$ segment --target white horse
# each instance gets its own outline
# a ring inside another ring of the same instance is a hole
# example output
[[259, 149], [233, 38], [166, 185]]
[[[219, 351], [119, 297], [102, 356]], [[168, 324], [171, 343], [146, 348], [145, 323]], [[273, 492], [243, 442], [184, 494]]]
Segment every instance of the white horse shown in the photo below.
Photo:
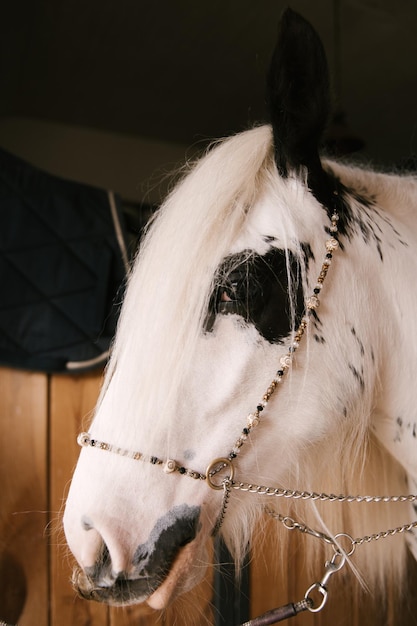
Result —
[[[213, 533], [221, 533], [239, 565], [265, 507], [277, 518], [278, 541], [285, 541], [288, 526], [322, 537], [341, 565], [347, 559], [370, 588], [381, 586], [387, 578], [400, 581], [408, 547], [417, 559], [415, 498], [343, 498], [324, 494], [391, 496], [417, 492], [417, 389], [414, 370], [417, 364], [417, 180], [413, 177], [376, 173], [319, 158], [318, 147], [329, 113], [328, 73], [322, 46], [311, 26], [291, 11], [285, 12], [268, 79], [272, 124], [258, 127], [215, 144], [168, 197], [147, 232], [131, 274], [105, 382], [89, 432], [80, 437], [82, 449], [66, 505], [64, 525], [68, 543], [80, 566], [75, 583], [82, 596], [117, 605], [145, 602], [159, 609], [200, 581], [206, 565], [205, 546]], [[305, 541], [306, 559], [313, 563], [320, 540]], [[318, 591], [324, 594], [328, 577]]]

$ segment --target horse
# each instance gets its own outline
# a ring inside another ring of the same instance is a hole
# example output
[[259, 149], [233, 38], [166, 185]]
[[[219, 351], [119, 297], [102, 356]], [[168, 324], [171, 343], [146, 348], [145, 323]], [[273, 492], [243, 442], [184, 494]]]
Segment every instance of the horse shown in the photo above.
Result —
[[[63, 519], [67, 542], [77, 561], [73, 584], [82, 597], [121, 606], [145, 602], [153, 608], [162, 608], [197, 584], [207, 567], [207, 547], [217, 534], [223, 538], [239, 568], [266, 511], [276, 519], [277, 546], [288, 540], [288, 529], [302, 531], [306, 563], [313, 563], [323, 547], [330, 550], [323, 579], [312, 590], [325, 598], [330, 575], [343, 568], [340, 578], [355, 575], [371, 590], [383, 589], [389, 580], [401, 585], [407, 553], [417, 558], [416, 499], [417, 483], [416, 365], [417, 181], [413, 175], [380, 172], [321, 156], [321, 142], [331, 110], [330, 80], [324, 48], [312, 25], [290, 9], [283, 13], [267, 79], [270, 121], [214, 143], [175, 186], [148, 226], [129, 277], [112, 352], [89, 432], [80, 434], [81, 453], [71, 483]], [[308, 591], [301, 610], [322, 608]]]

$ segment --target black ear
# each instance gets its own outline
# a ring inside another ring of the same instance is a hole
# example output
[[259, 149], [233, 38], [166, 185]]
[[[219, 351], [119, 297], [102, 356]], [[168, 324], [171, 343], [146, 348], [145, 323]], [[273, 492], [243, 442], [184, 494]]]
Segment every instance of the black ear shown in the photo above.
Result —
[[291, 172], [297, 173], [303, 166], [308, 168], [309, 177], [313, 180], [321, 178], [322, 174], [319, 156], [319, 146], [330, 112], [330, 95], [328, 70], [326, 56], [321, 41], [310, 23], [292, 10], [287, 9], [281, 19], [278, 40], [274, 51], [268, 76], [268, 98], [273, 131], [276, 163], [281, 176], [287, 176]]

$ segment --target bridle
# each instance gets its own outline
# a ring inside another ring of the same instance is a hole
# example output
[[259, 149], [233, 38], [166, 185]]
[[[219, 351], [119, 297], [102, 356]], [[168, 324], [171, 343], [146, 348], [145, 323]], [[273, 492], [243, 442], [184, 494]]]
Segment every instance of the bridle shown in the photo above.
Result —
[[[260, 423], [263, 412], [271, 398], [281, 384], [292, 363], [295, 352], [298, 348], [308, 326], [310, 319], [320, 304], [319, 296], [332, 261], [334, 251], [340, 246], [337, 238], [339, 217], [338, 213], [334, 209], [329, 230], [330, 237], [325, 242], [326, 252], [318, 278], [312, 294], [307, 300], [305, 313], [296, 331], [291, 345], [286, 353], [279, 359], [279, 368], [254, 411], [249, 414], [244, 428], [227, 456], [214, 459], [208, 466], [204, 474], [186, 467], [172, 459], [164, 459], [129, 450], [92, 438], [90, 434], [83, 432], [76, 438], [81, 447], [92, 447], [111, 452], [138, 461], [147, 462], [160, 467], [168, 474], [175, 473], [205, 482], [212, 490], [223, 491], [223, 500], [212, 534], [217, 535], [224, 521], [231, 492], [235, 490], [259, 495], [290, 499], [335, 502], [377, 502], [382, 503], [405, 502], [417, 502], [417, 495], [393, 496], [384, 496], [338, 495], [271, 487], [235, 481], [235, 471], [234, 462], [251, 433]], [[271, 611], [241, 626], [266, 626], [294, 616], [303, 611], [317, 612], [322, 610], [327, 600], [327, 588], [330, 577], [342, 569], [347, 559], [352, 556], [357, 546], [401, 533], [408, 532], [417, 527], [417, 521], [371, 535], [355, 539], [343, 531], [332, 537], [296, 522], [293, 518], [279, 514], [266, 507], [265, 511], [289, 530], [297, 530], [321, 540], [333, 548], [333, 557], [325, 563], [325, 571], [321, 581], [311, 585], [300, 602], [292, 603]], [[312, 595], [315, 591], [321, 595], [320, 602], [314, 601]], [[333, 191], [334, 195], [338, 197], [338, 191]], [[226, 471], [226, 477], [222, 478]]]

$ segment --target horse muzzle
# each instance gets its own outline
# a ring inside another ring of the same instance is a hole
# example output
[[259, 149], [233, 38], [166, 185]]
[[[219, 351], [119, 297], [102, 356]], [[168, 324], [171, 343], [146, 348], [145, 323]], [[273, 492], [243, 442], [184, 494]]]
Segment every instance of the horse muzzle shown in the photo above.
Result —
[[[91, 525], [85, 530], [83, 539], [85, 543], [91, 542], [92, 549], [96, 551], [93, 564], [75, 568], [73, 576], [73, 585], [78, 594], [85, 599], [101, 602], [116, 606], [125, 606], [146, 601], [154, 608], [164, 608], [172, 599], [190, 587], [187, 574], [195, 560], [201, 542], [197, 538], [200, 528], [200, 507], [184, 505], [173, 508], [170, 512], [158, 520], [147, 541], [138, 546], [130, 558], [125, 557], [125, 566], [122, 570], [114, 564], [120, 561], [120, 557], [113, 559], [111, 552], [102, 537], [99, 545], [97, 530]], [[88, 546], [84, 545], [84, 554], [89, 552]], [[118, 550], [120, 556], [120, 546]]]

